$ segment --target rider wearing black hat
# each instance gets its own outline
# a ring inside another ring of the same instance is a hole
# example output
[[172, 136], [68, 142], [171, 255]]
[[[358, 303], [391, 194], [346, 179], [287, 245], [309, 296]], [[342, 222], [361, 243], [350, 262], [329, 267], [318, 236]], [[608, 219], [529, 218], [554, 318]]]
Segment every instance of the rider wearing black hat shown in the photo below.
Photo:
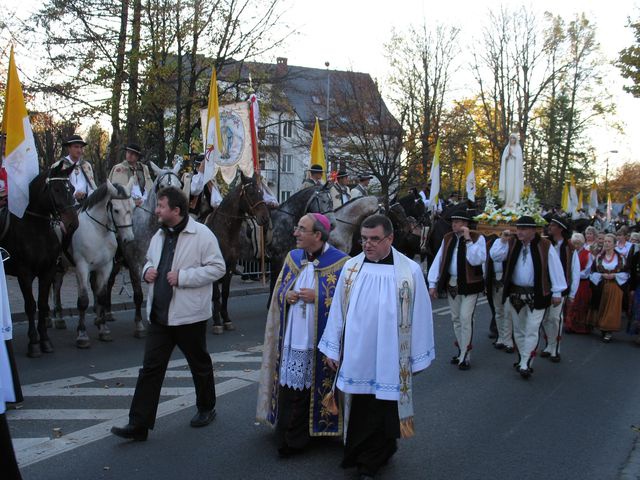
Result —
[[94, 178], [93, 170], [91, 164], [82, 158], [83, 153], [83, 149], [87, 144], [80, 135], [75, 134], [68, 137], [63, 141], [62, 146], [67, 148], [68, 155], [52, 165], [52, 169], [61, 164], [66, 168], [74, 166], [74, 171], [69, 175], [69, 180], [75, 190], [74, 195], [78, 203], [82, 203], [87, 196], [97, 188]]
[[331, 188], [331, 194], [333, 202], [333, 209], [335, 210], [346, 203], [351, 199], [351, 195], [348, 186], [349, 179], [348, 174], [346, 170], [341, 170], [337, 172], [336, 181]]
[[148, 189], [153, 185], [148, 167], [140, 162], [142, 155], [142, 150], [138, 144], [134, 143], [129, 143], [125, 148], [125, 160], [113, 167], [109, 175], [109, 180], [113, 183], [118, 183], [122, 185], [127, 185], [130, 179], [134, 176], [135, 182], [131, 194], [137, 206], [139, 206], [143, 203], [147, 196]]
[[300, 190], [310, 187], [322, 185], [322, 180], [324, 173], [323, 167], [318, 164], [312, 164], [308, 171], [308, 177], [303, 180]]
[[368, 196], [369, 194], [368, 186], [370, 181], [373, 177], [367, 174], [359, 174], [358, 177], [358, 185], [351, 189], [350, 193], [351, 195], [351, 199], [357, 198], [363, 196]]

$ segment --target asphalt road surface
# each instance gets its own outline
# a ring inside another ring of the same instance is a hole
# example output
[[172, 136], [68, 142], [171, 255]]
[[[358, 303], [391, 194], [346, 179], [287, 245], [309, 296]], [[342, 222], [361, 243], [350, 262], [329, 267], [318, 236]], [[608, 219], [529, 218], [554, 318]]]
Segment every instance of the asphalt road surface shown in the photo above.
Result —
[[[93, 343], [89, 350], [77, 350], [74, 345], [75, 320], [67, 331], [50, 331], [57, 352], [33, 360], [26, 357], [26, 325], [17, 325], [14, 340], [25, 398], [24, 408], [6, 413], [25, 480], [120, 479], [300, 479], [355, 478], [355, 471], [340, 469], [341, 443], [334, 440], [317, 440], [305, 455], [285, 460], [278, 459], [271, 429], [254, 423], [256, 392], [265, 314], [265, 294], [231, 299], [230, 310], [238, 330], [219, 336], [208, 335], [208, 346], [214, 361], [218, 399], [216, 420], [206, 428], [190, 429], [189, 420], [195, 412], [193, 386], [184, 357], [176, 350], [165, 382], [157, 423], [147, 442], [127, 442], [108, 434], [111, 425], [124, 425], [143, 352], [143, 341], [133, 338], [133, 313], [119, 313], [111, 327], [115, 341], [101, 344], [91, 320], [88, 324]], [[629, 464], [630, 453], [638, 435], [631, 425], [640, 424], [638, 365], [640, 351], [624, 333], [617, 334], [611, 344], [602, 344], [597, 336], [565, 335], [561, 364], [538, 358], [534, 363], [535, 374], [526, 382], [511, 368], [516, 356], [494, 349], [488, 337], [489, 308], [483, 298], [476, 314], [472, 369], [462, 372], [448, 363], [453, 351], [453, 333], [445, 300], [435, 301], [436, 359], [430, 368], [415, 379], [416, 437], [399, 441], [399, 451], [378, 476], [382, 479], [591, 479], [598, 480], [624, 478], [620, 471]]]

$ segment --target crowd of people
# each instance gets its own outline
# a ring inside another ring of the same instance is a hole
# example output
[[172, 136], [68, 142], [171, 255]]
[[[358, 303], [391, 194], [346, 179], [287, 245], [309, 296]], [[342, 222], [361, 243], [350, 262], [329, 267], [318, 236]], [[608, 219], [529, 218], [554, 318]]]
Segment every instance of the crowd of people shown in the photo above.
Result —
[[[319, 212], [302, 216], [293, 231], [297, 247], [289, 253], [275, 285], [267, 317], [256, 414], [259, 421], [275, 427], [279, 457], [286, 458], [303, 453], [313, 437], [344, 437], [343, 468], [355, 467], [361, 479], [372, 478], [397, 451], [397, 439], [414, 435], [413, 376], [433, 363], [435, 352], [431, 299], [444, 294], [449, 302], [455, 343], [450, 363], [462, 371], [471, 369], [475, 315], [479, 297], [486, 292], [495, 319], [495, 348], [517, 356], [514, 366], [521, 378], [530, 379], [542, 332], [544, 345], [540, 355], [558, 364], [561, 360], [562, 334], [600, 332], [603, 342], [612, 342], [613, 334], [624, 329], [623, 316], [629, 317], [626, 329], [640, 346], [640, 288], [640, 233], [621, 228], [613, 235], [589, 226], [584, 233], [572, 233], [572, 223], [565, 217], [553, 214], [545, 237], [532, 217], [524, 216], [497, 238], [487, 238], [470, 227], [473, 221], [469, 212], [461, 211], [451, 217], [452, 231], [446, 234], [426, 277], [418, 264], [393, 248], [394, 232], [390, 219], [379, 213], [366, 218], [360, 227], [361, 254], [351, 258], [328, 243], [331, 226], [329, 219]], [[161, 227], [150, 242], [142, 278], [149, 284], [147, 311], [150, 326], [127, 425], [112, 428], [113, 435], [143, 442], [154, 425], [162, 385], [170, 357], [176, 345], [184, 353], [194, 380], [197, 410], [189, 425], [204, 428], [217, 417], [214, 374], [206, 343], [206, 324], [211, 315], [211, 284], [225, 274], [225, 264], [215, 234], [190, 216], [189, 194], [205, 191], [200, 168], [184, 191], [171, 186], [158, 192], [156, 213]], [[109, 175], [112, 181], [126, 182], [135, 177], [134, 201], [140, 205], [152, 183], [148, 168], [138, 161], [142, 152], [136, 143], [127, 145], [125, 161], [115, 166]], [[96, 188], [91, 167], [81, 157], [85, 142], [76, 134], [65, 141], [69, 155], [60, 161], [75, 168], [70, 178], [79, 204]], [[369, 175], [360, 175], [359, 184], [349, 191], [346, 172], [339, 172], [331, 190], [335, 208], [358, 196], [368, 195]], [[6, 401], [16, 401], [11, 379], [7, 349], [0, 343], [0, 414]], [[8, 437], [4, 415], [0, 415], [0, 433], [4, 454], [20, 478]], [[324, 173], [320, 165], [312, 165], [302, 188], [317, 185]], [[209, 184], [209, 204], [214, 208], [221, 198], [215, 184]]]

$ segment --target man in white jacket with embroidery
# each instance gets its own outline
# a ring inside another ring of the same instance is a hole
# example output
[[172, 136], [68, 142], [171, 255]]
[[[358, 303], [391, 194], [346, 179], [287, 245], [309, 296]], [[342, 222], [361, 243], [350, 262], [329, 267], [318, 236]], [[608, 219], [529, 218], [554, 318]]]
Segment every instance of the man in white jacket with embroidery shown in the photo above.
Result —
[[197, 412], [190, 422], [192, 427], [201, 427], [209, 424], [215, 417], [215, 390], [212, 364], [206, 345], [206, 322], [212, 315], [211, 305], [212, 283], [225, 275], [225, 264], [216, 237], [206, 226], [198, 223], [189, 216], [187, 199], [180, 190], [170, 187], [159, 192], [156, 211], [161, 227], [151, 240], [147, 254], [147, 262], [143, 270], [143, 278], [150, 286], [147, 303], [150, 326], [145, 346], [143, 365], [139, 375], [129, 414], [129, 424], [124, 427], [112, 427], [112, 433], [123, 438], [142, 441], [147, 439], [148, 429], [153, 429], [163, 380], [173, 349], [177, 345], [186, 357], [195, 383]]

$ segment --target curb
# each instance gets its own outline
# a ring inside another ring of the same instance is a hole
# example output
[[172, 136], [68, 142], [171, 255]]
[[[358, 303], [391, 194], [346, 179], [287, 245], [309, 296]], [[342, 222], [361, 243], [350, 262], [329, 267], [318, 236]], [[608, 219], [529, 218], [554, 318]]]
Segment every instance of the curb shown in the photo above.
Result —
[[632, 447], [628, 457], [618, 476], [618, 480], [636, 480], [640, 479], [640, 437], [636, 436]]
[[[255, 295], [269, 293], [270, 289], [268, 286], [239, 290], [231, 290], [229, 294], [229, 298]], [[112, 304], [111, 312], [118, 312], [135, 309], [135, 303], [131, 301], [114, 304]], [[15, 313], [11, 312], [12, 323], [26, 322], [29, 321], [25, 312], [17, 312]], [[64, 318], [75, 316], [79, 313], [77, 308], [63, 308], [62, 313]], [[87, 311], [93, 313], [91, 306]], [[143, 309], [145, 306], [143, 303]]]

